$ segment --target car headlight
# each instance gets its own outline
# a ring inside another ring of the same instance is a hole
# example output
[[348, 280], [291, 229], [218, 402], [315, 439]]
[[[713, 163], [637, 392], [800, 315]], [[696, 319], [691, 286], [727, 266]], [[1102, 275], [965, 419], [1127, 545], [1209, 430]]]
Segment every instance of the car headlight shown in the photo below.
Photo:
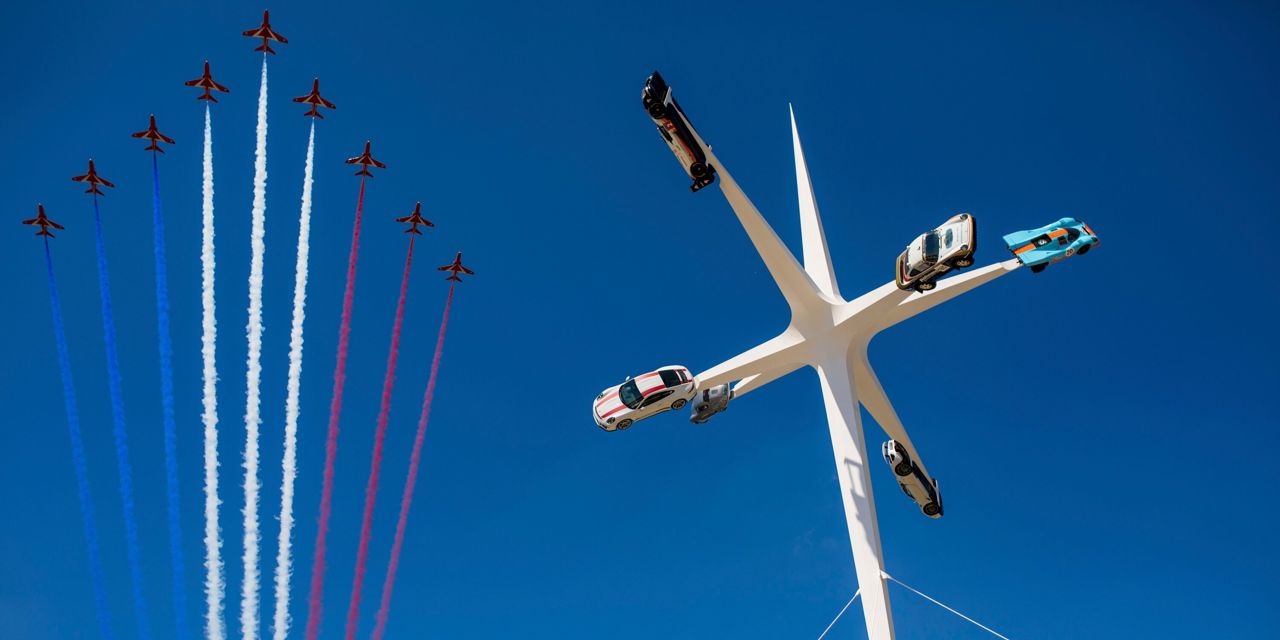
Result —
[[611, 417], [606, 420], [606, 424], [611, 424], [615, 422], [615, 418]]

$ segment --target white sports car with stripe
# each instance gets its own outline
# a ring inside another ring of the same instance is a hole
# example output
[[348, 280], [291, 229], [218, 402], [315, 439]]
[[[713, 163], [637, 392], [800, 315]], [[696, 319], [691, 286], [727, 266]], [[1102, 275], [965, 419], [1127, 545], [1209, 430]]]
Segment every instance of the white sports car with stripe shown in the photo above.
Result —
[[625, 430], [635, 422], [668, 410], [681, 410], [696, 394], [696, 381], [687, 367], [672, 365], [628, 379], [622, 384], [606, 389], [596, 397], [593, 407], [593, 417], [597, 425], [606, 431]]

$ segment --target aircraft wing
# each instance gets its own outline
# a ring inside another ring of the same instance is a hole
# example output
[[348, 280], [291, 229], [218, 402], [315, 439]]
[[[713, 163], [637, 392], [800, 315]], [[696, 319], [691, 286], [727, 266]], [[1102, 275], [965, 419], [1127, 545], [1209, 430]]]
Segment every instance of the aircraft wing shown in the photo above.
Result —
[[331, 102], [323, 98], [324, 97], [317, 96], [318, 100], [320, 101], [321, 105], [331, 109], [336, 109], [336, 106]]
[[157, 132], [157, 136], [163, 141], [170, 144], [175, 144], [175, 140], [161, 133]]
[[460, 265], [458, 265], [462, 272], [469, 275], [474, 275], [474, 271], [471, 270], [459, 264]]
[[[59, 230], [64, 230], [65, 228], [61, 225], [51, 220], [46, 220], [47, 224], [52, 227]], [[30, 222], [27, 223], [30, 224]]]
[[410, 221], [412, 217], [413, 216], [403, 216], [405, 217], [401, 217], [394, 219], [398, 223], [406, 223]]
[[386, 166], [385, 164], [369, 156], [369, 160], [376, 168], [385, 168]]
[[33, 225], [38, 223], [39, 219], [40, 218], [33, 218], [31, 219], [27, 219], [22, 221], [22, 224], [29, 225]]

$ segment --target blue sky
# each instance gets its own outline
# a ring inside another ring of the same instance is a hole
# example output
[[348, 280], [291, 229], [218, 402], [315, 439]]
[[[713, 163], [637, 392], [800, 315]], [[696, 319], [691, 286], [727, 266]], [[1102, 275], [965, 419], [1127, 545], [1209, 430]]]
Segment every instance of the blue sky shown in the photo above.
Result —
[[[306, 122], [288, 98], [305, 93], [315, 75], [339, 109], [319, 124], [302, 406], [295, 586], [307, 583], [346, 255], [358, 182], [342, 162], [368, 138], [389, 167], [369, 184], [337, 477], [323, 637], [340, 635], [405, 237], [391, 221], [418, 201], [437, 226], [419, 247], [391, 416], [360, 635], [368, 634], [446, 287], [433, 268], [461, 250], [479, 275], [459, 289], [391, 617], [391, 638], [815, 638], [854, 590], [853, 570], [816, 375], [803, 369], [746, 398], [704, 427], [667, 415], [621, 433], [601, 433], [586, 412], [599, 389], [666, 363], [705, 369], [782, 329], [788, 311], [717, 188], [695, 193], [639, 105], [644, 77], [660, 68], [700, 131], [786, 242], [800, 247], [787, 104], [794, 104], [842, 290], [851, 295], [882, 284], [906, 241], [961, 210], [980, 219], [979, 265], [1005, 258], [999, 235], [1077, 215], [1101, 234], [1099, 250], [1034, 275], [1022, 270], [881, 334], [871, 345], [872, 364], [946, 495], [947, 517], [932, 522], [899, 494], [887, 467], [872, 469], [888, 572], [1013, 637], [1265, 637], [1277, 623], [1275, 516], [1267, 496], [1276, 476], [1276, 282], [1265, 257], [1278, 206], [1280, 13], [1264, 3], [946, 3], [809, 5], [805, 3], [402, 5], [285, 2], [271, 6], [273, 25], [290, 40], [271, 61], [262, 450], [264, 572], [274, 556], [289, 317]], [[7, 638], [93, 638], [96, 632], [38, 242], [18, 223], [40, 203], [68, 229], [54, 243], [117, 633], [133, 636], [106, 387], [89, 202], [69, 180], [91, 155], [117, 187], [103, 200], [152, 628], [171, 634], [151, 245], [149, 159], [128, 133], [142, 129], [150, 112], [178, 143], [161, 161], [172, 296], [185, 550], [193, 615], [202, 601], [199, 246], [201, 106], [182, 85], [207, 57], [231, 92], [214, 110], [223, 525], [232, 630], [238, 605], [248, 240], [258, 56], [239, 32], [258, 23], [260, 5], [134, 6], [7, 4], [0, 11], [0, 85], [4, 86], [0, 188], [12, 226], [0, 238], [6, 297], [0, 465], [0, 626]], [[894, 585], [889, 588], [900, 638], [981, 638], [983, 633]], [[857, 606], [828, 637], [864, 638]], [[293, 618], [305, 621], [305, 588], [294, 588]], [[884, 438], [868, 419], [869, 448]]]

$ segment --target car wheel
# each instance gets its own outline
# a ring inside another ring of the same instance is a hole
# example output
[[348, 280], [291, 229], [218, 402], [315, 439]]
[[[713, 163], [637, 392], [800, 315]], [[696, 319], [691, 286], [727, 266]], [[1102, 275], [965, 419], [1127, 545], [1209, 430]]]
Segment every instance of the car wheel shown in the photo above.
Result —
[[616, 425], [616, 430], [626, 430], [632, 425], [633, 421], [630, 419], [626, 419], [619, 421]]
[[931, 517], [936, 516], [940, 513], [941, 509], [936, 503], [930, 502], [923, 507], [923, 511], [926, 515]]
[[678, 399], [671, 404], [671, 410], [677, 410], [682, 409], [687, 404], [687, 400], [682, 398], [683, 399]]
[[648, 107], [648, 112], [651, 117], [655, 119], [662, 119], [666, 117], [666, 110], [663, 104], [655, 102]]
[[1077, 255], [1083, 255], [1089, 251], [1092, 245], [1084, 245], [1077, 251]]
[[707, 166], [701, 162], [695, 162], [691, 164], [689, 171], [694, 178], [700, 178], [706, 175], [707, 171]]
[[909, 462], [904, 461], [899, 463], [894, 467], [894, 471], [897, 476], [902, 476], [904, 477], [909, 475], [913, 472], [911, 466]]
[[961, 258], [954, 261], [954, 267], [959, 268], [966, 268], [972, 266], [974, 262], [970, 256], [965, 258]]
[[923, 292], [931, 290], [936, 288], [936, 283], [932, 282], [924, 282], [916, 285], [916, 290], [919, 292]]
[[1034, 265], [1029, 268], [1034, 273], [1039, 273], [1043, 271], [1046, 267], [1043, 263], [1038, 265]]

